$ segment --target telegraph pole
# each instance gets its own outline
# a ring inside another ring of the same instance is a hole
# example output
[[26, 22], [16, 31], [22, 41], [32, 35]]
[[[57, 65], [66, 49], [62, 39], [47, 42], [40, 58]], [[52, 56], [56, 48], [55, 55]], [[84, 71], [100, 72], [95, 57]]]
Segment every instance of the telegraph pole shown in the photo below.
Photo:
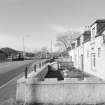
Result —
[[25, 59], [25, 50], [24, 39], [24, 35], [22, 39], [23, 47], [23, 56]]
[[52, 52], [52, 39], [51, 41], [51, 54]]
[[51, 57], [52, 59], [52, 54], [53, 50], [52, 49], [52, 39], [51, 42]]

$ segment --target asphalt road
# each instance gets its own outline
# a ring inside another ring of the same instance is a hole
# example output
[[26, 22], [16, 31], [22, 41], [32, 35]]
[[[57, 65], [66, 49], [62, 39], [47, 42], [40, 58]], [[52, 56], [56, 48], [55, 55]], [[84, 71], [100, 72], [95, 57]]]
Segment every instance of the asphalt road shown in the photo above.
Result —
[[[1, 88], [0, 89], [0, 105], [12, 105], [7, 103], [9, 102], [6, 101], [13, 99], [11, 100], [15, 101], [16, 97], [16, 83], [17, 79], [21, 78], [22, 76], [23, 78], [24, 73], [23, 73], [27, 64], [34, 62], [38, 63], [39, 62], [41, 61], [39, 60], [36, 60], [32, 61], [24, 61], [14, 62], [10, 62], [2, 64], [0, 62], [0, 87], [3, 87]], [[9, 83], [6, 82], [10, 81], [9, 82]], [[5, 86], [3, 85], [6, 84]], [[11, 104], [11, 101], [10, 102]]]
[[35, 62], [31, 60], [29, 61], [20, 61], [10, 62], [2, 64], [0, 64], [0, 87], [9, 81], [23, 72], [24, 72], [25, 69], [27, 65], [33, 62]]

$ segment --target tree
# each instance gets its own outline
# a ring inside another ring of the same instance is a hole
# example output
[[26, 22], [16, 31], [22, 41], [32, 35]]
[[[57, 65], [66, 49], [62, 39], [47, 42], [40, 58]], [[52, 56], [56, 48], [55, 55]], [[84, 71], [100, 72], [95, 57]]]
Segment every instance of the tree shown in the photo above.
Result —
[[64, 33], [66, 34], [60, 35], [58, 36], [56, 42], [57, 40], [56, 46], [64, 49], [65, 50], [66, 50], [71, 47], [72, 38], [68, 33]]
[[79, 32], [75, 32], [69, 31], [63, 34], [61, 34], [58, 36], [56, 42], [57, 40], [56, 46], [59, 47], [63, 48], [65, 50], [71, 49], [71, 44], [73, 40], [79, 36], [80, 36], [81, 33]]

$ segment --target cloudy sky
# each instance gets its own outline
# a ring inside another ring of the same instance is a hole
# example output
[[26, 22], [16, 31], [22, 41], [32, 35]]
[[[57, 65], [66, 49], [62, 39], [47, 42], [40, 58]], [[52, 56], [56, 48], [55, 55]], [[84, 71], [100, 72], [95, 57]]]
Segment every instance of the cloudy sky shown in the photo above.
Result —
[[69, 30], [80, 30], [82, 26], [83, 27], [89, 25], [90, 25], [97, 19], [101, 19], [105, 18], [105, 12], [104, 14], [105, 8], [105, 0], [0, 0], [0, 47], [11, 47], [17, 49], [22, 50], [22, 40], [24, 36], [24, 38], [25, 48], [28, 50], [33, 50], [37, 48], [38, 49], [44, 46], [47, 46], [50, 50], [50, 43], [52, 39], [53, 44], [53, 48], [54, 48], [56, 37], [57, 37], [59, 33], [65, 32]]

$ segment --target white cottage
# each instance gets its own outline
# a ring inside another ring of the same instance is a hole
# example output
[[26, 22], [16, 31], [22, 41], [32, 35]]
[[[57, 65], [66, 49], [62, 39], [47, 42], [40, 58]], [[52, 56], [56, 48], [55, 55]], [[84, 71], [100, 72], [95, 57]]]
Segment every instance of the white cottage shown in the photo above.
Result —
[[[74, 46], [76, 47], [74, 49], [73, 47], [69, 53], [70, 57], [71, 55], [72, 60], [74, 63], [74, 65], [76, 68], [88, 73], [92, 74], [100, 78], [105, 80], [105, 20], [101, 19], [103, 20], [96, 20], [91, 26], [91, 30], [88, 30], [84, 31], [84, 33], [80, 36], [76, 38], [75, 43], [78, 43]], [[80, 43], [79, 41], [80, 39]]]

